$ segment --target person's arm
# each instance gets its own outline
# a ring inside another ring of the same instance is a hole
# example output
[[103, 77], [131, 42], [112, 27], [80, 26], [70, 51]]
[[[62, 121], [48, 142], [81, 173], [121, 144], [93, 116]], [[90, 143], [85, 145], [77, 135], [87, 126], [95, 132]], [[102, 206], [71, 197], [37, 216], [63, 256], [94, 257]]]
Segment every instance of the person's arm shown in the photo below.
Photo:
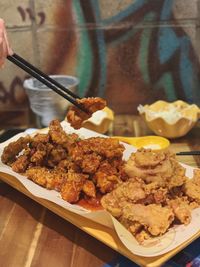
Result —
[[3, 66], [4, 63], [6, 58], [8, 55], [12, 55], [13, 53], [13, 52], [10, 46], [8, 41], [7, 34], [4, 21], [2, 20], [4, 19], [0, 19], [0, 67]]

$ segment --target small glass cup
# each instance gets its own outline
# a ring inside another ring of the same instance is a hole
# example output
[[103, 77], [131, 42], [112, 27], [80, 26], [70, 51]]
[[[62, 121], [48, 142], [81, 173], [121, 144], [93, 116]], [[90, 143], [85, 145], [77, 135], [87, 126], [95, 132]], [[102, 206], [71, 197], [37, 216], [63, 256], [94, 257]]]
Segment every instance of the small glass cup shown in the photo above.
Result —
[[[38, 123], [37, 127], [44, 127], [48, 126], [52, 119], [56, 119], [63, 120], [66, 114], [67, 109], [70, 104], [70, 102], [50, 89], [45, 85], [36, 79], [35, 78], [31, 78], [25, 80], [23, 84], [29, 100], [31, 109], [37, 116]], [[50, 77], [69, 89], [76, 94], [76, 87], [79, 83], [78, 78], [72, 76], [62, 75], [50, 75]]]

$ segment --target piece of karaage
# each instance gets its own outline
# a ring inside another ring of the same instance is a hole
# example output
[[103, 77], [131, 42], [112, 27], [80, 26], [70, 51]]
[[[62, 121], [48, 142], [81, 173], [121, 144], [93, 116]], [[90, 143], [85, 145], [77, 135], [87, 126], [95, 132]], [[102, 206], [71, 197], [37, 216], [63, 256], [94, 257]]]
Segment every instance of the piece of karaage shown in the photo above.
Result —
[[79, 109], [75, 106], [71, 106], [68, 111], [67, 114], [67, 120], [75, 130], [81, 128], [83, 122], [91, 117], [93, 113], [99, 110], [102, 110], [106, 105], [106, 101], [103, 99], [99, 97], [89, 97], [87, 98], [77, 99], [78, 104], [82, 105], [85, 109], [87, 112], [87, 113]]

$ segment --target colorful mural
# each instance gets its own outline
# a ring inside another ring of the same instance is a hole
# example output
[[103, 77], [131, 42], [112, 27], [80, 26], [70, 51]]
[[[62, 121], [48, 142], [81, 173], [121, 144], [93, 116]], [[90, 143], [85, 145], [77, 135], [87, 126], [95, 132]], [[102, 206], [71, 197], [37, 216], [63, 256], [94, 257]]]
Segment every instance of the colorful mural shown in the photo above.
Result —
[[[175, 0], [92, 0], [83, 1], [79, 0], [35, 1], [31, 6], [29, 0], [25, 0], [12, 6], [12, 11], [7, 2], [0, 7], [4, 10], [4, 18], [7, 23], [9, 35], [13, 41], [13, 47], [15, 51], [49, 74], [63, 74], [76, 75], [80, 80], [78, 91], [80, 96], [100, 96], [106, 98], [110, 107], [117, 113], [137, 113], [137, 106], [141, 104], [150, 103], [158, 99], [165, 99], [171, 101], [180, 99], [200, 105], [200, 67], [196, 42], [197, 22], [197, 1]], [[22, 84], [26, 74], [10, 65], [0, 71], [0, 112], [6, 112], [13, 116], [11, 110], [17, 111], [24, 109], [28, 115], [28, 102]], [[20, 41], [22, 38], [27, 41], [23, 46]], [[4, 123], [0, 118], [0, 124]]]
[[[114, 105], [113, 95], [117, 95], [114, 99], [119, 102], [121, 98], [125, 97], [125, 103], [121, 105], [126, 107], [126, 112], [134, 112], [137, 102], [148, 103], [156, 99], [166, 99], [170, 101], [178, 99], [183, 99], [189, 102], [194, 102], [199, 103], [200, 99], [199, 86], [199, 67], [192, 43], [190, 38], [176, 19], [173, 13], [173, 5], [175, 1], [171, 0], [156, 1], [154, 0], [142, 0], [132, 1], [125, 9], [106, 19], [101, 19], [101, 11], [97, 1], [74, 1], [74, 9], [81, 23], [97, 25], [96, 29], [89, 29], [81, 34], [80, 39], [80, 50], [85, 53], [85, 61], [80, 57], [78, 58], [77, 71], [81, 81], [79, 88], [80, 95], [92, 95], [107, 96], [111, 103]], [[124, 90], [127, 91], [127, 98], [121, 94]], [[173, 20], [173, 27], [166, 23]], [[130, 106], [127, 111], [127, 104]], [[133, 91], [132, 93], [127, 90]]]

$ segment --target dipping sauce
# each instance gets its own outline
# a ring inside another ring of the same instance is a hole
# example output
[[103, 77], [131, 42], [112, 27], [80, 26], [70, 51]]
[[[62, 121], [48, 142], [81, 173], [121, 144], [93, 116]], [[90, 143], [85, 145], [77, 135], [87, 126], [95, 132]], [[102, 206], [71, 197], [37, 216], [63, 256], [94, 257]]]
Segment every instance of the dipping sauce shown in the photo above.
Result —
[[82, 207], [88, 210], [94, 211], [103, 210], [103, 208], [100, 202], [102, 195], [99, 194], [97, 197], [97, 198], [90, 199], [92, 198], [85, 199], [83, 198], [78, 201], [77, 204]]

